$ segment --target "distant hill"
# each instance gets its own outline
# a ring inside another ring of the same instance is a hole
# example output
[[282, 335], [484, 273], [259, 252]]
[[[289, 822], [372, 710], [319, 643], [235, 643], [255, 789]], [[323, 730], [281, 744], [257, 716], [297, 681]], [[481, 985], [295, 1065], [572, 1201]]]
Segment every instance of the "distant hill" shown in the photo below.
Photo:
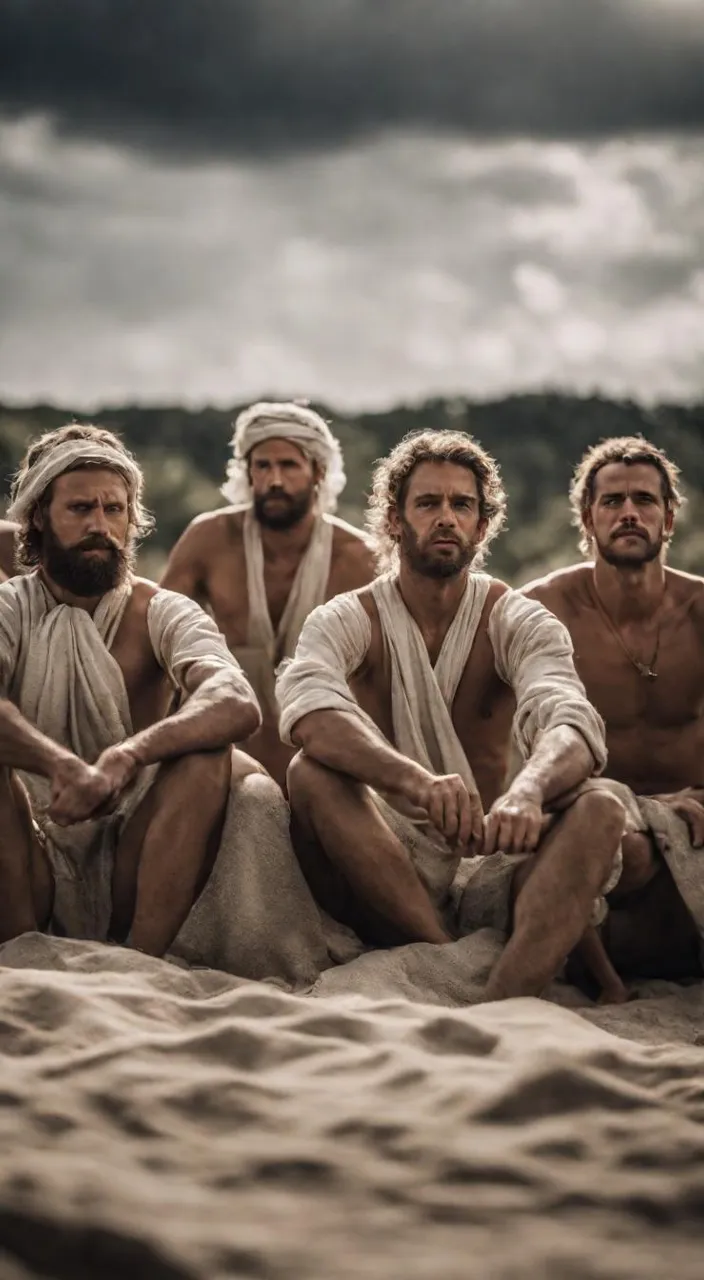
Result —
[[[664, 405], [649, 410], [633, 402], [538, 393], [478, 404], [461, 399], [429, 401], [419, 406], [400, 406], [384, 413], [341, 415], [326, 405], [315, 405], [332, 423], [344, 450], [348, 483], [341, 502], [340, 514], [361, 524], [373, 461], [386, 453], [407, 432], [418, 429], [452, 427], [471, 431], [499, 461], [509, 496], [509, 528], [493, 546], [491, 570], [516, 583], [577, 558], [577, 536], [570, 526], [566, 494], [572, 468], [589, 445], [607, 436], [642, 433], [666, 451], [681, 468], [689, 501], [672, 548], [671, 563], [695, 572], [704, 571], [704, 404], [688, 406]], [[56, 406], [13, 407], [0, 405], [0, 492], [6, 496], [9, 480], [31, 436], [71, 420], [96, 422], [119, 432], [145, 467], [148, 503], [157, 517], [157, 530], [141, 553], [145, 571], [156, 573], [171, 545], [195, 513], [221, 505], [219, 486], [223, 480], [236, 408], [193, 411], [176, 406], [154, 407], [107, 407], [91, 415]]]

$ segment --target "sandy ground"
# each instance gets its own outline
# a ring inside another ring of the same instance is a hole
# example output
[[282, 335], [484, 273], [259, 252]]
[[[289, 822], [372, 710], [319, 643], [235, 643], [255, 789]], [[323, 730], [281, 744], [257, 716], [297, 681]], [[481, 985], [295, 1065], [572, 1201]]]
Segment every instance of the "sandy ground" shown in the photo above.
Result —
[[0, 1063], [0, 1278], [215, 1280], [224, 1277], [385, 1280], [622, 1277], [626, 1280], [698, 1280], [704, 1273], [704, 997], [702, 986], [680, 989], [660, 983], [622, 1009], [570, 1009], [534, 999], [471, 1007], [445, 1007], [410, 1000], [402, 963], [386, 997], [337, 993], [322, 983], [316, 1000], [204, 970], [193, 973], [116, 948], [28, 935], [0, 949], [1, 1028]]

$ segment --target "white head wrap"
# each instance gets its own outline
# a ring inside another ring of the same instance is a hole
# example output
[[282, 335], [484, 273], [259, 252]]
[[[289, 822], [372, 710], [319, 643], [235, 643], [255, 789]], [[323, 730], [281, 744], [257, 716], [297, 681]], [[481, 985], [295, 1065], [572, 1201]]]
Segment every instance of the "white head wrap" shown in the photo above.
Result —
[[306, 457], [317, 462], [322, 472], [318, 495], [318, 509], [325, 512], [335, 511], [338, 496], [345, 486], [346, 479], [340, 446], [324, 419], [312, 409], [292, 402], [278, 403], [258, 402], [240, 413], [235, 422], [235, 431], [232, 443], [233, 457], [227, 466], [227, 480], [220, 490], [229, 502], [238, 505], [251, 502], [251, 487], [248, 474], [247, 457], [255, 446], [274, 438], [289, 440], [295, 444]]
[[7, 519], [22, 523], [50, 485], [59, 475], [82, 466], [102, 467], [117, 472], [127, 485], [131, 508], [135, 507], [139, 499], [143, 478], [140, 469], [130, 456], [108, 445], [85, 439], [68, 439], [50, 450], [28, 471], [16, 488], [12, 502], [6, 513]]

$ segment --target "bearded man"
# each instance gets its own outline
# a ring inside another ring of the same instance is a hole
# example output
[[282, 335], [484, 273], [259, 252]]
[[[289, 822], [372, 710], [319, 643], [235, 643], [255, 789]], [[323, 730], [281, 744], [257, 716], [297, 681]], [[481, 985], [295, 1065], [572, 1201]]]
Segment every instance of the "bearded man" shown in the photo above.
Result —
[[252, 405], [237, 417], [232, 445], [234, 454], [222, 492], [232, 505], [195, 518], [172, 551], [162, 582], [165, 587], [180, 591], [208, 607], [254, 687], [264, 717], [261, 729], [246, 746], [283, 787], [292, 750], [281, 743], [274, 691], [275, 669], [281, 660], [293, 654], [304, 621], [313, 608], [337, 594], [368, 583], [374, 575], [373, 556], [362, 534], [332, 514], [345, 481], [341, 449], [325, 421], [314, 410], [296, 403], [259, 403]]
[[627, 809], [629, 829], [623, 843], [624, 875], [609, 897], [611, 909], [601, 932], [607, 954], [622, 977], [701, 977], [701, 932], [704, 925], [704, 865], [700, 851], [704, 841], [704, 578], [668, 567], [665, 558], [681, 502], [678, 469], [665, 453], [640, 436], [606, 439], [587, 452], [575, 471], [571, 488], [572, 513], [581, 533], [581, 549], [590, 562], [569, 566], [525, 587], [526, 594], [549, 608], [567, 626], [574, 644], [576, 665], [590, 698], [605, 720], [609, 777]]
[[[10, 515], [19, 525], [19, 556], [28, 572], [0, 586], [0, 941], [45, 926], [70, 936], [124, 942], [157, 957], [171, 949], [187, 959], [256, 977], [278, 976], [310, 981], [319, 966], [309, 962], [319, 924], [288, 842], [286, 809], [277, 787], [253, 760], [232, 746], [254, 733], [261, 719], [253, 691], [212, 620], [195, 603], [134, 575], [135, 541], [151, 524], [143, 506], [141, 470], [116, 436], [97, 427], [72, 425], [41, 436], [29, 449], [14, 481]], [[289, 896], [294, 916], [277, 908]]]
[[[405, 438], [375, 470], [369, 522], [384, 574], [370, 586], [341, 596], [315, 610], [304, 625], [293, 660], [282, 668], [277, 683], [283, 737], [301, 749], [288, 770], [296, 850], [315, 896], [328, 912], [374, 946], [421, 940], [441, 944], [463, 930], [467, 895], [492, 894], [509, 940], [488, 982], [486, 999], [541, 993], [582, 937], [601, 894], [619, 878], [623, 808], [612, 795], [579, 787], [605, 764], [603, 725], [587, 700], [572, 661], [572, 646], [566, 629], [542, 606], [478, 570], [484, 551], [504, 521], [505, 497], [495, 462], [468, 434], [433, 430]], [[504, 787], [512, 719], [522, 765], [508, 788]], [[484, 855], [462, 895], [456, 878], [463, 855]]]

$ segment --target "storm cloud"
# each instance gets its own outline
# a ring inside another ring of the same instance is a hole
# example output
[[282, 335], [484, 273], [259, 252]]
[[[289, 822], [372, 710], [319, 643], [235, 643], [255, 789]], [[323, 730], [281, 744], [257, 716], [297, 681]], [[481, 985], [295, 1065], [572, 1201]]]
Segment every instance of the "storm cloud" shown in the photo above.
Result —
[[411, 0], [123, 0], [0, 0], [0, 112], [11, 118], [43, 114], [63, 135], [115, 141], [135, 149], [180, 157], [283, 154], [330, 148], [394, 129], [447, 132], [498, 139], [517, 136], [590, 138], [640, 132], [692, 130], [704, 126], [704, 10], [695, 0]]

